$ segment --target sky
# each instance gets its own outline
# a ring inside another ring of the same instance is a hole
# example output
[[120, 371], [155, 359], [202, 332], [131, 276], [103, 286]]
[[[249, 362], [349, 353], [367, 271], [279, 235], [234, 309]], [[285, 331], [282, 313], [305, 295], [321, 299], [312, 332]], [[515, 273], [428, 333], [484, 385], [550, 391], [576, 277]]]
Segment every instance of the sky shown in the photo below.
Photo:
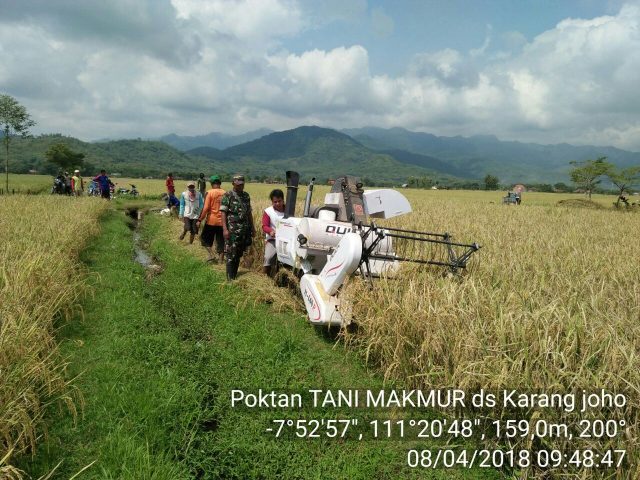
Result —
[[149, 138], [171, 133], [194, 136], [212, 132], [238, 134], [261, 128], [283, 130], [307, 124], [339, 129], [372, 126], [385, 128], [398, 127], [445, 136], [496, 135], [499, 139], [548, 144], [561, 143], [607, 145], [640, 152], [640, 0], [81, 0], [0, 0], [0, 93], [11, 95], [24, 105], [37, 124], [32, 133], [59, 133], [87, 140], [110, 138]]

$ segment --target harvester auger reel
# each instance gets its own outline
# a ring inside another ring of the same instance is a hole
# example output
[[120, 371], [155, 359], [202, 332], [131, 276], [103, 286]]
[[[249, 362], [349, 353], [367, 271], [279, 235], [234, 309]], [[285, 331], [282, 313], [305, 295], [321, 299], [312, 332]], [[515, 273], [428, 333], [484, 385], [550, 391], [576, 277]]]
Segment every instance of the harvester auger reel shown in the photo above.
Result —
[[[467, 263], [473, 253], [481, 248], [477, 243], [467, 244], [453, 242], [450, 233], [435, 233], [385, 227], [379, 227], [373, 222], [369, 225], [363, 225], [359, 227], [363, 240], [364, 247], [359, 267], [361, 274], [371, 282], [372, 274], [371, 261], [390, 262], [409, 262], [447, 267], [451, 273], [458, 274], [461, 269], [466, 269]], [[393, 239], [393, 253], [380, 252], [376, 247], [386, 238]], [[426, 248], [435, 246], [437, 248]]]
[[447, 232], [443, 234], [376, 226], [372, 219], [388, 219], [411, 212], [411, 207], [407, 199], [400, 192], [390, 189], [364, 190], [359, 178], [348, 176], [338, 177], [322, 207], [311, 208], [314, 178], [309, 185], [302, 217], [295, 217], [295, 207], [299, 178], [298, 173], [287, 171], [287, 198], [284, 216], [276, 226], [276, 249], [279, 262], [300, 273], [300, 288], [310, 322], [317, 325], [341, 325], [348, 322], [340, 313], [340, 290], [347, 278], [359, 271], [372, 285], [372, 277], [393, 276], [398, 270], [401, 262], [410, 262], [447, 267], [451, 272], [456, 273], [465, 268], [471, 255], [480, 248], [477, 244], [455, 243]]

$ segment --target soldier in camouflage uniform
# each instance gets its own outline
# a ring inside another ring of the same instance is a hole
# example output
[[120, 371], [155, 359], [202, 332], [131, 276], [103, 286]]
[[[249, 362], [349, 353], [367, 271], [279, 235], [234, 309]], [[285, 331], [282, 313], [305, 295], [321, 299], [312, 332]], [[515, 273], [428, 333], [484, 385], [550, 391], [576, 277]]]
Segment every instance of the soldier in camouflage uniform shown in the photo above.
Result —
[[225, 248], [227, 279], [233, 281], [236, 277], [240, 260], [246, 248], [251, 245], [252, 239], [255, 235], [249, 194], [244, 191], [244, 175], [235, 175], [233, 178], [233, 189], [223, 195], [221, 202], [220, 210], [222, 219], [223, 235], [225, 240]]

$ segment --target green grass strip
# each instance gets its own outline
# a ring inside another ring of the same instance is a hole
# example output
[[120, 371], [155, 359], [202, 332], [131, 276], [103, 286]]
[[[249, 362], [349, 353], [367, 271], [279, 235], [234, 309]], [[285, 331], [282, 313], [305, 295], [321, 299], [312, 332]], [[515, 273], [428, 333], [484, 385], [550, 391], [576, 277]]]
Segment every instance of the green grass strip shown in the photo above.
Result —
[[61, 332], [63, 353], [69, 357], [71, 374], [81, 375], [76, 382], [85, 398], [84, 414], [76, 423], [63, 411], [51, 416], [48, 435], [34, 459], [24, 459], [19, 466], [35, 478], [49, 472], [62, 460], [53, 478], [69, 478], [94, 461], [78, 478], [129, 479], [289, 479], [502, 478], [497, 472], [484, 470], [452, 470], [418, 471], [405, 468], [407, 449], [434, 447], [435, 444], [385, 441], [275, 439], [264, 431], [273, 418], [315, 418], [358, 417], [363, 421], [380, 417], [381, 413], [329, 408], [303, 411], [230, 408], [230, 390], [236, 388], [252, 391], [261, 389], [301, 393], [310, 388], [340, 388], [381, 389], [383, 382], [363, 369], [357, 356], [335, 346], [297, 315], [273, 313], [267, 306], [236, 307], [247, 293], [224, 282], [222, 274], [172, 246], [158, 234], [164, 224], [161, 218], [146, 217], [143, 233], [152, 254], [164, 265], [164, 272], [150, 279], [133, 260], [132, 234], [120, 212], [112, 212], [104, 217], [102, 234], [82, 256], [92, 275], [95, 294], [84, 303], [85, 319], [68, 325]]

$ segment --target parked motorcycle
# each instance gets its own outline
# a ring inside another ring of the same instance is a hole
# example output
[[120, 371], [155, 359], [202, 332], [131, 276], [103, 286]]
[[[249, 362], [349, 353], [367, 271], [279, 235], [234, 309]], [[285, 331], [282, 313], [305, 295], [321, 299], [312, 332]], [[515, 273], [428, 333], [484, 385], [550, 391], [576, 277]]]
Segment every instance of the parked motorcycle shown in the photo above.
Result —
[[54, 178], [53, 185], [51, 190], [51, 194], [54, 194], [63, 195], [67, 194], [66, 189], [65, 177], [61, 175], [58, 175], [58, 176]]
[[127, 195], [135, 197], [139, 196], [139, 192], [134, 184], [130, 184], [131, 188], [129, 189], [128, 189], [124, 187], [120, 187], [116, 190], [119, 195]]
[[87, 193], [89, 196], [100, 196], [100, 190], [99, 186], [96, 182], [92, 180], [89, 184], [88, 186]]

